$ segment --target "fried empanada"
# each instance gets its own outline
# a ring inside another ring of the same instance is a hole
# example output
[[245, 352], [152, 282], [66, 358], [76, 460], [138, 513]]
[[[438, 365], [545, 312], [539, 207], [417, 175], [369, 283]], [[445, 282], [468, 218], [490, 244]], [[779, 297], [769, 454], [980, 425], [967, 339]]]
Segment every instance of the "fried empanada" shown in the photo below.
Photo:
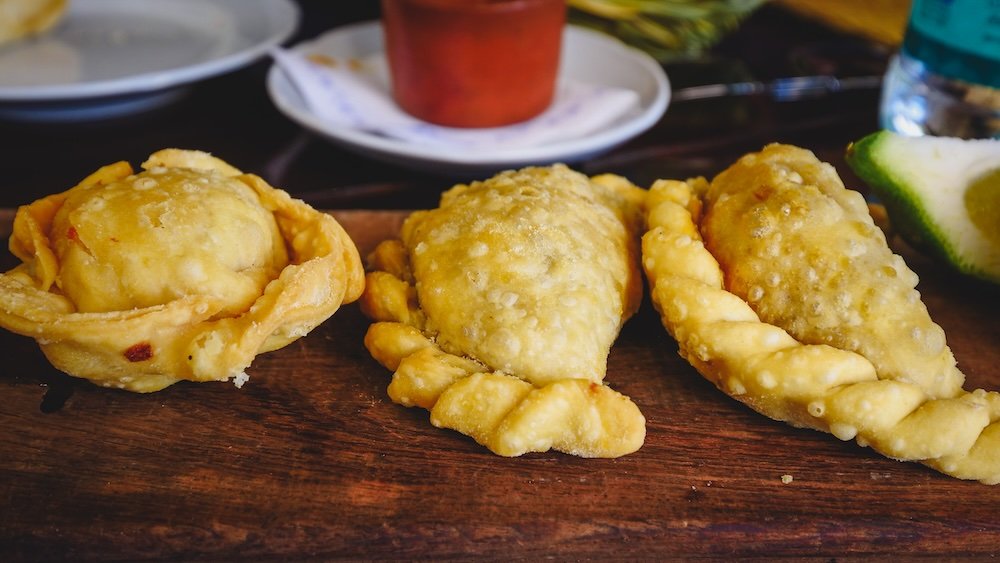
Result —
[[385, 241], [371, 254], [367, 288], [361, 300], [362, 310], [375, 320], [364, 341], [375, 358], [394, 373], [388, 392], [394, 402], [430, 409], [432, 424], [465, 433], [498, 454], [508, 456], [552, 449], [587, 457], [615, 457], [638, 450], [645, 436], [645, 420], [632, 401], [603, 384], [609, 350], [625, 320], [638, 309], [642, 289], [638, 261], [638, 238], [645, 192], [617, 176], [588, 178], [561, 165], [504, 172], [488, 180], [454, 187], [442, 195], [440, 208], [413, 213], [403, 224], [400, 240]]
[[363, 288], [363, 267], [354, 243], [332, 217], [317, 211], [251, 174], [245, 174], [207, 153], [169, 149], [152, 154], [138, 174], [124, 161], [105, 166], [71, 189], [20, 207], [15, 217], [9, 248], [23, 263], [0, 277], [0, 326], [37, 339], [45, 355], [57, 369], [102, 385], [142, 392], [157, 391], [180, 380], [204, 381], [234, 379], [240, 386], [255, 355], [280, 348], [309, 332], [346, 302], [356, 300]]
[[678, 340], [681, 355], [723, 391], [765, 415], [798, 426], [827, 431], [844, 440], [855, 439], [893, 459], [921, 461], [949, 475], [991, 483], [1000, 483], [1000, 395], [994, 392], [961, 390], [964, 377], [958, 370], [940, 327], [932, 322], [915, 289], [917, 277], [887, 245], [883, 234], [873, 223], [861, 194], [846, 189], [832, 167], [817, 160], [809, 151], [785, 145], [770, 145], [759, 153], [747, 155], [712, 181], [659, 181], [649, 195], [648, 231], [643, 238], [643, 259], [654, 302], [668, 331]]

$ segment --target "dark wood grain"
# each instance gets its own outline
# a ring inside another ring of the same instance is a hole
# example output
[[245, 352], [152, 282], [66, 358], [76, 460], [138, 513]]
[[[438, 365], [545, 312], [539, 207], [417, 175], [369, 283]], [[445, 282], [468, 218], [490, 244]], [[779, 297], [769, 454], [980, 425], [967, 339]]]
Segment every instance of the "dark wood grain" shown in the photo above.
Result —
[[[150, 396], [105, 389], [54, 372], [31, 340], [3, 332], [0, 343], [5, 353], [0, 382], [0, 560], [266, 559], [407, 558], [644, 558], [734, 556], [858, 557], [892, 553], [915, 557], [993, 555], [1000, 549], [1000, 488], [955, 480], [916, 464], [890, 461], [868, 450], [816, 432], [794, 429], [760, 416], [718, 392], [682, 360], [648, 302], [627, 325], [610, 358], [608, 382], [638, 403], [648, 420], [647, 442], [637, 453], [615, 460], [584, 460], [552, 452], [509, 459], [495, 456], [459, 434], [431, 427], [426, 411], [396, 406], [384, 395], [389, 373], [369, 358], [361, 343], [367, 322], [352, 303], [301, 341], [257, 358], [242, 390], [227, 384], [178, 384]], [[957, 278], [906, 250], [906, 257], [923, 278], [920, 288], [935, 319], [941, 324], [972, 386], [998, 387], [1000, 296], [996, 290]], [[336, 214], [364, 251], [397, 231], [402, 212], [347, 211]]]

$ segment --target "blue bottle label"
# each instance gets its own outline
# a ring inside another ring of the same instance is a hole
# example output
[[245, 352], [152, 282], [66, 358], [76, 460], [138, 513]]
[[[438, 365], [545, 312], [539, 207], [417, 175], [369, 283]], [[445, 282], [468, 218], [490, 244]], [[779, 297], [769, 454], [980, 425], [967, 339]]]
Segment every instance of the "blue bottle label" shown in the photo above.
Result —
[[904, 41], [903, 50], [924, 62], [930, 70], [949, 77], [1000, 88], [1000, 0], [913, 0], [910, 22]]

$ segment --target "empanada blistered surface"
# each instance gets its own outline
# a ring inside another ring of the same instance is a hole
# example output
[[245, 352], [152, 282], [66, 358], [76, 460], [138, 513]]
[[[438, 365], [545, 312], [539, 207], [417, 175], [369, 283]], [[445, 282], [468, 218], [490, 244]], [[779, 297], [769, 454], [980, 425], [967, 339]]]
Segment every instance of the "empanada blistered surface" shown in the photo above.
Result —
[[949, 475], [994, 484], [1000, 479], [1000, 396], [996, 392], [961, 390], [962, 380], [940, 328], [931, 321], [914, 288], [916, 277], [888, 247], [882, 234], [873, 224], [861, 195], [845, 189], [833, 170], [806, 150], [774, 144], [739, 161], [708, 185], [703, 181], [660, 181], [650, 190], [647, 234], [643, 236], [643, 260], [654, 302], [668, 331], [678, 340], [681, 355], [721, 390], [771, 418], [832, 433], [842, 440], [854, 439], [893, 459], [921, 461]]
[[44, 353], [57, 369], [102, 385], [142, 392], [156, 391], [180, 380], [205, 381], [234, 379], [241, 384], [255, 354], [277, 349], [302, 336], [335, 312], [342, 303], [356, 299], [363, 289], [363, 267], [354, 244], [335, 220], [262, 181], [202, 152], [167, 149], [153, 154], [136, 174], [125, 161], [103, 167], [75, 187], [18, 209], [9, 248], [23, 263], [0, 277], [0, 326], [37, 339]]
[[587, 457], [613, 457], [636, 451], [644, 441], [645, 421], [635, 404], [603, 383], [610, 348], [625, 320], [636, 311], [642, 296], [637, 244], [645, 192], [618, 177], [605, 176], [592, 179], [559, 165], [505, 172], [486, 181], [457, 186], [444, 194], [438, 209], [413, 213], [402, 226], [401, 239], [385, 241], [371, 254], [367, 288], [361, 301], [363, 310], [375, 321], [366, 337], [366, 345], [378, 361], [395, 372], [388, 391], [394, 402], [430, 409], [432, 424], [465, 433], [502, 456], [552, 449]]

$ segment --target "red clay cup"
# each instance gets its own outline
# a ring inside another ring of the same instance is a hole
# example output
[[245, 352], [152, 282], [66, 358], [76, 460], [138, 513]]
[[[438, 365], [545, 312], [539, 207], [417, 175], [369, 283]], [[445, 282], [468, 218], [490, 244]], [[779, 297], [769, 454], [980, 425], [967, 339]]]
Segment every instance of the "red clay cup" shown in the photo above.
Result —
[[493, 127], [521, 122], [542, 113], [552, 103], [558, 71], [562, 33], [566, 18], [565, 0], [381, 0], [383, 29], [394, 99], [404, 111], [424, 121], [452, 127]]

